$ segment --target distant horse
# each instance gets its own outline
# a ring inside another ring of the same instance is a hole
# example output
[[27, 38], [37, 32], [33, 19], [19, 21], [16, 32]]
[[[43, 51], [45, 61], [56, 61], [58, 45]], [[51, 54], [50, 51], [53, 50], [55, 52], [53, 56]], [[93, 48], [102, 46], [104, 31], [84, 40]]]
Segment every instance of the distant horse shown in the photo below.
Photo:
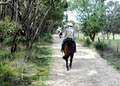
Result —
[[[64, 54], [63, 59], [65, 59], [66, 63], [66, 67], [68, 71], [70, 66], [70, 69], [72, 67], [72, 63], [75, 49], [75, 45], [73, 41], [71, 40], [73, 39], [67, 39], [67, 40], [64, 44], [64, 52], [65, 56]], [[68, 67], [68, 59], [70, 56], [70, 63]]]
[[61, 39], [62, 36], [62, 32], [59, 32], [59, 36]]

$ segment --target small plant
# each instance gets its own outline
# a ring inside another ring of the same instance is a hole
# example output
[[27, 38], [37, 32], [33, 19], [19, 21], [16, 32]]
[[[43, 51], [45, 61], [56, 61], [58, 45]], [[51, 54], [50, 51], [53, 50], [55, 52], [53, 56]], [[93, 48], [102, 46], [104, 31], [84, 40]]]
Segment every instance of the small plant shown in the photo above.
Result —
[[[13, 78], [14, 73], [14, 69], [7, 64], [0, 64], [0, 76], [1, 74], [0, 78], [1, 76], [0, 80], [1, 86], [7, 86], [11, 85], [8, 83], [11, 83]], [[8, 84], [9, 84], [10, 85], [8, 85]]]
[[16, 28], [22, 29], [22, 26], [19, 24], [13, 21], [12, 22], [10, 18], [6, 16], [3, 20], [0, 20], [0, 37], [2, 41], [1, 42], [6, 38], [8, 38], [10, 36], [14, 35]]
[[107, 45], [106, 44], [101, 42], [98, 42], [94, 44], [94, 45], [97, 50], [104, 51], [107, 47]]
[[18, 38], [18, 42], [22, 42], [26, 40], [25, 39], [23, 36], [19, 36]]
[[7, 56], [9, 53], [10, 52], [6, 51], [0, 50], [0, 60]]
[[13, 37], [11, 36], [6, 38], [5, 39], [3, 43], [6, 45], [10, 45], [9, 46], [11, 45], [13, 41]]
[[4, 51], [1, 51], [0, 49], [0, 59], [5, 55]]

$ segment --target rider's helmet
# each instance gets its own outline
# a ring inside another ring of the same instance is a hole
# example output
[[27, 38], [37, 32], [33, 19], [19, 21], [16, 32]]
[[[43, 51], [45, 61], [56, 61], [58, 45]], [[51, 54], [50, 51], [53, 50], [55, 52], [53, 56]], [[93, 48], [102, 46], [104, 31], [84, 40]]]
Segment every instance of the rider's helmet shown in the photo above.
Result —
[[71, 23], [66, 24], [71, 27], [74, 25]]

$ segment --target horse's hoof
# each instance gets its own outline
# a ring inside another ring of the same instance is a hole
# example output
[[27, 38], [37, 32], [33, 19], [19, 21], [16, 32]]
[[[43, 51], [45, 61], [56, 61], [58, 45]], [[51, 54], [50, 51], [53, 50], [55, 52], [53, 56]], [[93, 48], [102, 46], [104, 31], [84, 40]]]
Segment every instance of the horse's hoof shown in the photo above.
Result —
[[65, 56], [63, 56], [63, 59], [66, 60]]
[[69, 69], [66, 70], [69, 71]]

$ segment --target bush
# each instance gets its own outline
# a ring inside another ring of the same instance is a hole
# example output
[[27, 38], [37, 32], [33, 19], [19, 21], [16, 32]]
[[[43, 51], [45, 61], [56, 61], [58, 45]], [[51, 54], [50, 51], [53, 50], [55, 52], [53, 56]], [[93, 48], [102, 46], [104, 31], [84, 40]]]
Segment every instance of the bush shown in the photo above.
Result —
[[52, 35], [47, 33], [41, 33], [37, 34], [37, 35], [35, 39], [35, 41], [39, 40], [43, 42], [43, 43], [45, 42], [48, 43], [46, 42], [51, 43], [52, 43], [51, 38], [52, 40]]
[[94, 44], [94, 45], [97, 50], [104, 51], [107, 47], [107, 45], [106, 44], [101, 42], [98, 42]]
[[2, 50], [0, 50], [0, 60], [5, 57], [9, 54], [6, 50], [6, 52]]
[[[1, 78], [0, 79], [1, 86], [9, 86], [10, 85], [9, 83], [11, 83], [12, 81], [14, 71], [13, 68], [10, 67], [10, 68], [8, 64], [0, 64], [0, 74], [1, 76], [0, 76]], [[8, 84], [9, 84], [9, 85]]]
[[13, 35], [15, 31], [16, 28], [22, 29], [21, 26], [20, 24], [19, 26], [19, 24], [15, 22], [10, 20], [9, 17], [6, 17], [2, 20], [0, 20], [0, 27], [1, 37], [5, 37], [4, 38], [10, 35]]
[[89, 38], [88, 37], [85, 41], [85, 43], [88, 47], [91, 43], [91, 42]]
[[25, 40], [26, 39], [22, 36], [19, 36], [18, 38], [18, 42], [24, 42]]
[[13, 37], [11, 36], [6, 38], [5, 39], [3, 43], [6, 45], [11, 45], [13, 41]]
[[1, 51], [0, 49], [0, 59], [5, 55], [4, 51]]

